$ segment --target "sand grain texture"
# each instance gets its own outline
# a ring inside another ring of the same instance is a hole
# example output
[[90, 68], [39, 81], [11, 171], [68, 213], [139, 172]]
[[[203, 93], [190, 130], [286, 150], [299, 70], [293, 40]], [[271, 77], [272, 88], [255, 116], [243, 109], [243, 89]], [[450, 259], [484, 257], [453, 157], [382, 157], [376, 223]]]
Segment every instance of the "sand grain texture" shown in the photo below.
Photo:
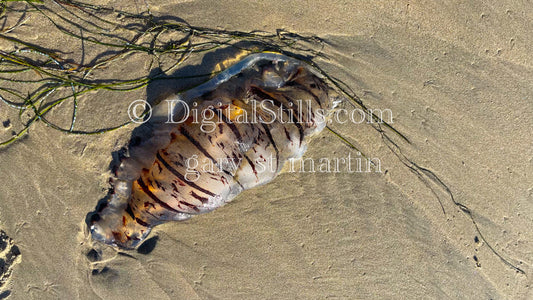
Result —
[[[178, 16], [193, 25], [247, 31], [256, 29], [274, 32], [278, 27], [304, 34], [316, 34], [330, 43], [323, 50], [330, 60], [316, 60], [329, 74], [344, 81], [369, 107], [393, 110], [394, 126], [411, 140], [411, 145], [394, 138], [407, 158], [437, 174], [452, 192], [456, 200], [468, 206], [484, 237], [496, 251], [526, 273], [522, 275], [503, 263], [482, 240], [468, 216], [455, 206], [442, 188], [431, 183], [435, 193], [395, 156], [371, 126], [347, 124], [336, 127], [369, 155], [381, 159], [383, 173], [285, 173], [266, 186], [244, 192], [234, 202], [214, 212], [184, 222], [159, 225], [151, 236], [158, 236], [154, 248], [146, 254], [135, 252], [95, 264], [89, 262], [81, 230], [85, 216], [107, 192], [107, 173], [112, 152], [126, 144], [133, 125], [105, 135], [79, 136], [63, 134], [37, 123], [26, 138], [0, 151], [0, 227], [13, 239], [23, 256], [6, 285], [12, 299], [126, 299], [130, 298], [173, 299], [466, 299], [527, 299], [532, 297], [533, 231], [533, 64], [532, 5], [517, 1], [421, 3], [378, 1], [257, 1], [147, 1], [152, 13]], [[351, 151], [331, 134], [325, 132], [311, 142], [306, 158], [345, 157]], [[86, 115], [81, 120], [91, 125], [100, 120], [98, 112], [115, 112], [114, 107], [127, 107], [128, 99], [95, 99], [94, 116]], [[114, 0], [113, 7], [142, 11], [146, 5]], [[136, 66], [124, 66], [119, 72], [135, 72]], [[109, 249], [99, 259], [107, 259], [116, 255]], [[126, 118], [125, 109], [110, 117]]]

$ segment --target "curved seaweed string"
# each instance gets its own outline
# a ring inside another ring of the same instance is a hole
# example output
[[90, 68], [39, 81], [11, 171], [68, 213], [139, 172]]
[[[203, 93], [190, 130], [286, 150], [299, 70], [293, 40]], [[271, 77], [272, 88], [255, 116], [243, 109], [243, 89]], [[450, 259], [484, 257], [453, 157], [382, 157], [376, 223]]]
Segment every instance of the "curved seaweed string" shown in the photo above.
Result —
[[[418, 165], [403, 154], [400, 147], [390, 136], [397, 136], [407, 144], [411, 144], [410, 140], [391, 125], [379, 119], [347, 85], [323, 71], [312, 59], [317, 57], [328, 58], [321, 50], [327, 42], [315, 36], [304, 36], [282, 30], [272, 33], [260, 31], [243, 32], [192, 26], [183, 20], [171, 17], [156, 18], [149, 11], [139, 14], [135, 14], [102, 6], [76, 1], [55, 0], [51, 6], [42, 1], [23, 1], [11, 0], [0, 2], [0, 20], [3, 24], [0, 30], [0, 41], [7, 41], [13, 46], [11, 51], [0, 50], [0, 80], [14, 86], [0, 86], [0, 100], [9, 107], [17, 110], [23, 127], [10, 138], [0, 141], [0, 146], [8, 146], [26, 134], [34, 123], [39, 121], [56, 130], [69, 134], [93, 135], [112, 131], [130, 124], [131, 120], [117, 125], [88, 130], [75, 129], [79, 104], [84, 94], [97, 91], [126, 92], [135, 91], [145, 87], [153, 80], [203, 78], [209, 78], [218, 72], [189, 76], [162, 76], [180, 66], [194, 55], [212, 51], [227, 46], [251, 52], [271, 50], [302, 60], [318, 71], [354, 105], [366, 111], [376, 123], [371, 123], [391, 152], [427, 186], [438, 200], [444, 215], [446, 215], [441, 199], [431, 183], [441, 188], [452, 202], [471, 220], [478, 234], [492, 252], [503, 262], [518, 273], [526, 273], [500, 254], [487, 242], [475, 220], [472, 211], [465, 205], [456, 200], [451, 190], [434, 172]], [[83, 53], [87, 43], [97, 47], [103, 47], [101, 52], [88, 63], [84, 63], [85, 57], [78, 63], [63, 52], [30, 43], [9, 35], [27, 24], [29, 18], [42, 16], [57, 30], [64, 35], [81, 41]], [[152, 58], [150, 69], [155, 61], [162, 72], [156, 75], [127, 79], [100, 79], [106, 70], [134, 54], [146, 54]], [[68, 100], [72, 100], [72, 117], [67, 129], [47, 120], [46, 115]], [[350, 148], [365, 154], [329, 125], [328, 130]], [[8, 14], [20, 14], [13, 25], [7, 26]], [[261, 46], [263, 50], [253, 47], [242, 47], [242, 41]], [[171, 34], [180, 34], [178, 39], [163, 37]], [[118, 22], [108, 17], [113, 16], [126, 22]], [[29, 115], [27, 121], [22, 121], [22, 115]], [[5, 94], [14, 99], [6, 99]]]
[[[279, 31], [274, 34], [257, 31], [247, 32], [221, 30], [190, 26], [184, 21], [169, 21], [165, 19], [156, 20], [152, 15], [136, 15], [108, 8], [75, 1], [53, 1], [62, 12], [66, 12], [72, 19], [55, 11], [51, 7], [32, 1], [9, 1], [18, 4], [26, 4], [25, 8], [9, 7], [5, 2], [1, 4], [1, 17], [6, 21], [8, 13], [22, 12], [22, 15], [15, 24], [0, 30], [0, 39], [22, 48], [11, 51], [0, 50], [0, 80], [13, 84], [27, 85], [31, 83], [40, 85], [27, 92], [29, 96], [23, 96], [13, 88], [0, 87], [0, 100], [10, 107], [19, 109], [19, 116], [28, 112], [33, 113], [29, 120], [23, 122], [23, 127], [10, 138], [0, 142], [0, 146], [6, 146], [23, 136], [36, 121], [40, 120], [51, 128], [70, 134], [97, 134], [115, 130], [131, 123], [130, 121], [114, 126], [90, 130], [76, 130], [75, 126], [80, 98], [85, 93], [103, 90], [125, 92], [137, 90], [146, 87], [149, 82], [163, 78], [145, 76], [126, 80], [117, 79], [102, 81], [88, 79], [100, 70], [108, 68], [127, 56], [138, 53], [149, 54], [160, 65], [165, 56], [172, 55], [173, 63], [161, 71], [161, 75], [170, 72], [178, 67], [193, 54], [211, 51], [224, 46], [238, 47], [235, 43], [244, 41], [257, 43], [274, 50], [289, 48], [294, 51], [303, 51], [318, 57], [321, 53], [297, 44], [301, 41], [320, 42], [317, 37], [305, 37], [283, 31]], [[47, 20], [61, 33], [79, 40], [84, 44], [89, 43], [99, 46], [104, 46], [106, 51], [117, 50], [110, 56], [98, 57], [88, 64], [77, 63], [69, 59], [62, 58], [62, 53], [23, 41], [7, 34], [24, 25], [32, 13], [42, 16]], [[47, 119], [46, 115], [66, 100], [72, 100], [73, 106], [72, 118], [68, 128], [63, 128]], [[124, 25], [101, 17], [97, 14], [118, 14], [133, 21]], [[160, 40], [161, 35], [169, 32], [183, 34], [179, 40]], [[37, 74], [38, 79], [28, 79], [12, 78], [13, 74], [26, 74], [32, 71]], [[52, 97], [61, 92], [65, 93], [66, 88], [70, 90], [68, 95]], [[215, 74], [210, 73], [193, 76], [206, 78]], [[93, 21], [87, 21], [81, 14], [93, 17]], [[34, 59], [32, 54], [44, 57], [44, 59]], [[6, 93], [17, 100], [6, 99]], [[122, 35], [112, 33], [115, 31], [124, 31]], [[55, 98], [50, 103], [45, 101], [49, 98]], [[173, 79], [194, 77], [173, 77]], [[105, 28], [105, 24], [114, 28]], [[242, 49], [250, 51], [254, 49]]]

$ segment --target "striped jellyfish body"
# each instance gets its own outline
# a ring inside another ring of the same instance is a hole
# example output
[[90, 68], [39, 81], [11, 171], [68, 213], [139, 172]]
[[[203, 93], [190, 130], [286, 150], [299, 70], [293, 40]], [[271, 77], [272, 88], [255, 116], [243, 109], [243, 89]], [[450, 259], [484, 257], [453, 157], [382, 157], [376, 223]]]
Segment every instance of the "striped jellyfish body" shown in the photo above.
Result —
[[147, 237], [152, 227], [165, 222], [183, 220], [193, 215], [208, 212], [229, 202], [242, 191], [267, 183], [277, 176], [287, 159], [302, 157], [309, 137], [321, 131], [325, 126], [326, 119], [337, 102], [337, 95], [314, 70], [297, 60], [276, 53], [260, 53], [250, 55], [201, 86], [178, 95], [177, 99], [184, 99], [189, 109], [186, 113], [181, 111], [181, 120], [156, 124], [161, 130], [132, 150], [129, 157], [121, 163], [108, 203], [99, 210], [91, 225], [92, 237], [105, 243], [123, 248], [134, 248]]

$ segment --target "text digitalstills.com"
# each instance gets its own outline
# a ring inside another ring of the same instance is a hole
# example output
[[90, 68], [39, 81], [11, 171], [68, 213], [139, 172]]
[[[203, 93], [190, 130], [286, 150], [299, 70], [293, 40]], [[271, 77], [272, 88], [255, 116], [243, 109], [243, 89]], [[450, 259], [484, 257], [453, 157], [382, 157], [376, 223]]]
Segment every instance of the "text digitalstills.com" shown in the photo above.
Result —
[[[325, 109], [317, 109], [312, 113], [310, 100], [296, 100], [297, 108], [292, 108], [291, 102], [289, 106], [276, 106], [273, 100], [266, 99], [260, 101], [254, 100], [250, 100], [250, 104], [252, 108], [252, 112], [229, 106], [223, 107], [221, 102], [216, 105], [212, 105], [198, 109], [198, 102], [193, 102], [191, 106], [186, 102], [182, 100], [166, 100], [168, 112], [167, 118], [165, 123], [180, 124], [191, 119], [193, 124], [200, 124], [200, 129], [206, 133], [212, 133], [216, 128], [217, 124], [222, 123], [222, 115], [231, 115], [237, 113], [237, 117], [231, 120], [232, 123], [244, 123], [255, 124], [260, 123], [267, 124], [271, 124], [275, 122], [286, 123], [299, 123], [294, 116], [298, 116], [302, 119], [308, 120], [312, 118], [306, 117], [302, 118], [300, 116], [308, 116], [312, 115], [315, 123], [319, 124], [325, 122], [343, 124], [350, 123], [354, 124], [373, 123], [381, 124], [382, 123], [393, 124], [393, 117], [391, 109], [365, 109], [355, 108], [351, 109], [337, 108], [328, 117]], [[144, 123], [150, 120], [152, 113], [152, 107], [146, 100], [135, 100], [128, 106], [128, 114], [132, 122], [137, 123]], [[288, 110], [294, 113], [287, 114]], [[178, 115], [173, 112], [180, 111]], [[261, 114], [257, 113], [259, 111], [263, 112]]]

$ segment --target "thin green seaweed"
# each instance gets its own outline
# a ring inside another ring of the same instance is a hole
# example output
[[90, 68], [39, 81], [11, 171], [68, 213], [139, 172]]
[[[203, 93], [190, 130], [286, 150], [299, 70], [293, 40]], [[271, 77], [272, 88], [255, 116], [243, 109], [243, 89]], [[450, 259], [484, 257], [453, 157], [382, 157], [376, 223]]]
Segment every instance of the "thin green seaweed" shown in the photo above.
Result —
[[[26, 5], [24, 9], [12, 7], [4, 3], [2, 7], [2, 19], [11, 13], [23, 12], [15, 24], [0, 31], [0, 39], [12, 43], [17, 49], [13, 51], [0, 51], [0, 69], [1, 79], [11, 85], [21, 84], [30, 89], [26, 98], [9, 88], [0, 87], [0, 91], [5, 92], [23, 102], [15, 102], [0, 94], [0, 100], [8, 105], [19, 109], [19, 116], [28, 111], [34, 114], [13, 137], [1, 142], [0, 146], [6, 146], [22, 137], [39, 120], [54, 129], [71, 134], [99, 134], [128, 125], [130, 121], [112, 127], [89, 130], [76, 130], [76, 122], [79, 102], [83, 100], [81, 96], [86, 93], [101, 90], [123, 92], [132, 91], [146, 87], [150, 82], [162, 78], [143, 76], [131, 79], [114, 79], [102, 81], [88, 79], [94, 73], [120, 63], [125, 56], [141, 53], [149, 55], [161, 64], [162, 57], [166, 55], [177, 55], [174, 63], [161, 73], [170, 72], [186, 61], [193, 54], [205, 53], [224, 46], [233, 46], [242, 41], [259, 43], [278, 50], [288, 49], [312, 52], [311, 50], [296, 44], [300, 41], [320, 41], [315, 37], [303, 37], [296, 34], [280, 31], [274, 34], [258, 31], [247, 32], [231, 31], [191, 26], [184, 22], [170, 22], [166, 20], [156, 20], [151, 14], [139, 15], [100, 6], [74, 1], [53, 1], [61, 10], [61, 14], [40, 1], [9, 1]], [[8, 35], [25, 24], [35, 14], [42, 16], [52, 24], [60, 33], [87, 43], [118, 50], [112, 55], [94, 60], [87, 65], [64, 58], [62, 53]], [[72, 101], [73, 108], [71, 122], [67, 130], [45, 119], [45, 115], [64, 101]], [[165, 41], [158, 39], [162, 34], [168, 32], [184, 34], [181, 39]], [[44, 102], [52, 93], [57, 94], [66, 88], [70, 89], [69, 95], [57, 98], [44, 106]], [[119, 14], [131, 21], [125, 25], [104, 17], [113, 14]], [[27, 75], [32, 70], [35, 76], [27, 78], [13, 78], [14, 74], [23, 73]], [[43, 60], [31, 58], [31, 54], [42, 56]], [[27, 85], [31, 83], [40, 85], [32, 89]], [[81, 15], [91, 16], [93, 21], [85, 19]], [[213, 73], [195, 76], [212, 76]], [[105, 28], [108, 24], [115, 28]], [[40, 106], [35, 106], [35, 102], [40, 102]], [[147, 40], [149, 34], [154, 35]]]
[[[168, 76], [143, 76], [127, 79], [99, 79], [105, 71], [111, 69], [132, 55], [145, 54], [161, 67], [167, 59], [173, 61], [170, 66], [161, 69], [161, 75], [170, 72], [183, 64], [192, 56], [204, 54], [219, 48], [228, 46], [247, 51], [262, 51], [255, 48], [242, 47], [239, 42], [248, 42], [262, 45], [267, 49], [303, 60], [316, 70], [354, 105], [366, 111], [371, 112], [361, 99], [346, 84], [322, 70], [312, 59], [320, 57], [327, 58], [322, 51], [325, 41], [315, 36], [304, 36], [282, 30], [272, 33], [257, 31], [244, 32], [192, 26], [184, 21], [180, 21], [157, 18], [150, 13], [135, 14], [107, 7], [76, 1], [51, 0], [58, 12], [45, 2], [36, 0], [5, 0], [0, 3], [0, 20], [5, 20], [0, 32], [0, 42], [8, 42], [12, 47], [12, 51], [0, 50], [0, 102], [17, 111], [23, 127], [11, 137], [0, 142], [0, 146], [8, 146], [28, 133], [31, 127], [39, 121], [51, 128], [67, 134], [92, 135], [106, 133], [131, 124], [132, 120], [118, 124], [89, 130], [77, 129], [76, 124], [80, 102], [86, 101], [85, 94], [98, 91], [129, 92], [142, 89], [154, 80], [181, 79], [200, 77], [207, 78], [217, 73], [176, 77]], [[33, 44], [10, 35], [25, 27], [31, 18], [43, 17], [62, 35], [81, 41], [82, 45], [86, 43], [112, 53], [96, 57], [88, 63], [78, 62], [68, 57], [67, 53]], [[429, 184], [433, 183], [442, 188], [456, 206], [471, 219], [482, 240], [486, 242], [491, 251], [506, 264], [518, 272], [524, 274], [523, 270], [515, 266], [501, 255], [486, 241], [473, 217], [471, 210], [463, 204], [456, 201], [449, 187], [430, 170], [419, 166], [401, 153], [400, 148], [391, 138], [387, 130], [407, 143], [412, 144], [408, 137], [374, 114], [370, 113], [371, 119], [377, 122], [371, 125], [379, 132], [383, 141], [405, 166], [411, 170], [434, 194], [445, 211], [438, 194]], [[66, 101], [72, 101], [72, 114], [68, 128], [64, 128], [47, 119], [47, 115]], [[328, 125], [327, 129], [349, 147], [362, 153], [354, 144]], [[7, 18], [18, 13], [18, 17], [12, 25], [6, 26]], [[181, 34], [180, 39], [164, 39], [163, 34]], [[121, 16], [126, 22], [116, 22], [112, 16]], [[22, 115], [29, 115], [27, 121], [22, 121]]]

